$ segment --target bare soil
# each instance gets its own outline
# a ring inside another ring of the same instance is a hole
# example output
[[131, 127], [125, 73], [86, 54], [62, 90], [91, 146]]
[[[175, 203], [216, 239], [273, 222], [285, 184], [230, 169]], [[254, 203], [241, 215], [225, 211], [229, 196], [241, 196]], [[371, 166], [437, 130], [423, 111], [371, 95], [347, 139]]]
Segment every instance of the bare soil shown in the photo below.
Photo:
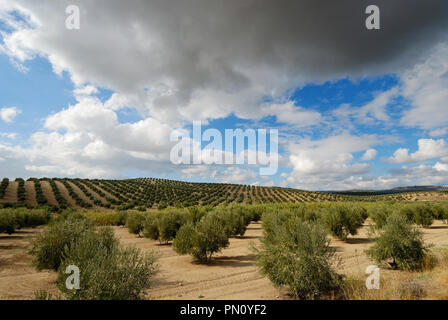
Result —
[[[289, 299], [285, 291], [275, 288], [268, 279], [260, 275], [255, 264], [255, 258], [250, 248], [252, 243], [257, 244], [262, 234], [261, 223], [252, 223], [248, 228], [245, 237], [230, 239], [230, 246], [216, 256], [213, 263], [206, 265], [194, 263], [190, 256], [180, 256], [176, 254], [170, 245], [161, 245], [156, 241], [140, 238], [131, 234], [123, 227], [114, 227], [115, 234], [124, 245], [134, 245], [144, 250], [156, 250], [159, 254], [159, 273], [154, 277], [152, 288], [145, 294], [148, 299]], [[43, 228], [22, 230], [12, 235], [0, 234], [0, 299], [33, 299], [35, 291], [41, 288], [57, 294], [54, 284], [56, 273], [46, 271], [38, 272], [31, 266], [31, 257], [26, 253], [31, 241]], [[367, 266], [373, 263], [363, 252], [374, 243], [368, 238], [368, 229], [366, 224], [357, 236], [351, 237], [346, 241], [332, 239], [332, 245], [336, 248], [340, 261], [338, 271], [347, 274], [362, 274]], [[435, 248], [448, 247], [448, 226], [437, 220], [431, 228], [423, 230], [425, 242], [429, 244], [433, 244]]]

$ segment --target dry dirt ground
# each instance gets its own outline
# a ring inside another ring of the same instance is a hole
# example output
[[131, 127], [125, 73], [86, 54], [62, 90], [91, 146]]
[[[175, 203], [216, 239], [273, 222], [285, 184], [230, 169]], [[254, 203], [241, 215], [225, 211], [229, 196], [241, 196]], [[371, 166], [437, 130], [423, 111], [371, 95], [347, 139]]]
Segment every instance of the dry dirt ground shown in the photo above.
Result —
[[[154, 250], [160, 253], [159, 266], [160, 271], [154, 278], [152, 287], [147, 293], [147, 299], [287, 299], [285, 292], [274, 288], [269, 280], [260, 275], [255, 265], [254, 256], [250, 248], [251, 243], [257, 243], [262, 234], [261, 223], [252, 223], [248, 228], [245, 237], [230, 240], [230, 246], [217, 255], [214, 262], [209, 265], [202, 265], [192, 262], [191, 256], [180, 256], [175, 253], [170, 245], [160, 245], [158, 242], [130, 235], [124, 227], [114, 227], [115, 232], [123, 244], [128, 245], [133, 244], [144, 250]], [[31, 258], [26, 252], [30, 242], [42, 228], [24, 230], [12, 235], [0, 234], [0, 299], [33, 299], [35, 290], [42, 289], [56, 293], [54, 282], [57, 275], [53, 272], [37, 272], [31, 265]], [[364, 227], [357, 236], [351, 237], [346, 241], [332, 240], [332, 244], [336, 249], [341, 262], [337, 270], [349, 274], [362, 274], [371, 261], [365, 256], [364, 250], [373, 244], [368, 237], [367, 227]], [[448, 247], [448, 226], [436, 221], [431, 229], [423, 229], [425, 241], [432, 244], [436, 247]]]

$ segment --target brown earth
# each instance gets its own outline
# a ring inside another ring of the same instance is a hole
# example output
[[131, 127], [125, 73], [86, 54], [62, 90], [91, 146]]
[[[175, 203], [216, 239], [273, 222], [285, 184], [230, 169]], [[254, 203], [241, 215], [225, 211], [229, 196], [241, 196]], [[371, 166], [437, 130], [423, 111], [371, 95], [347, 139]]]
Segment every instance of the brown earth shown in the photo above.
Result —
[[58, 204], [58, 203], [52, 190], [50, 183], [47, 181], [42, 180], [41, 182], [40, 180], [41, 187], [44, 194], [44, 195], [48, 201], [49, 204], [57, 206]]
[[17, 196], [18, 182], [14, 181], [10, 182], [7, 188], [6, 189], [4, 198], [0, 199], [0, 203], [5, 203], [9, 202], [10, 203], [17, 202], [18, 200]]
[[33, 181], [25, 181], [24, 187], [25, 189], [26, 198], [25, 202], [31, 205], [36, 206], [37, 204], [35, 188], [34, 183]]
[[[214, 262], [209, 265], [202, 265], [193, 262], [191, 256], [180, 256], [175, 253], [170, 245], [161, 245], [156, 241], [140, 238], [128, 233], [124, 227], [114, 227], [115, 234], [124, 245], [134, 245], [145, 250], [154, 250], [160, 254], [159, 265], [159, 273], [153, 278], [153, 285], [146, 295], [147, 299], [287, 299], [285, 292], [273, 287], [269, 280], [259, 274], [254, 260], [254, 256], [250, 248], [251, 243], [257, 243], [262, 234], [261, 223], [252, 223], [248, 228], [245, 237], [241, 238], [230, 239], [230, 246], [215, 257]], [[25, 229], [14, 235], [0, 234], [0, 299], [33, 299], [35, 290], [42, 289], [56, 293], [54, 283], [57, 275], [53, 272], [37, 272], [31, 265], [31, 258], [26, 252], [30, 242], [42, 229]], [[363, 252], [372, 244], [368, 236], [368, 227], [364, 226], [356, 237], [349, 237], [348, 241], [332, 240], [332, 244], [336, 249], [340, 260], [339, 271], [351, 275], [362, 275], [366, 267], [372, 263]], [[448, 248], [448, 226], [437, 220], [430, 229], [422, 229], [426, 244], [433, 244], [435, 248]], [[437, 297], [442, 297], [446, 294], [447, 288], [438, 288], [443, 293], [438, 293]], [[385, 274], [391, 273], [402, 276], [402, 272], [385, 270]]]
[[25, 229], [11, 235], [0, 234], [0, 300], [11, 299], [34, 299], [34, 291], [42, 289], [52, 292], [57, 293], [54, 283], [56, 279], [56, 273], [48, 271], [39, 272], [35, 270], [31, 263], [32, 257], [26, 252], [30, 246], [30, 242], [36, 235], [42, 231], [42, 227], [34, 229]]
[[55, 181], [55, 183], [58, 189], [61, 194], [67, 201], [71, 206], [76, 207], [76, 202], [70, 195], [67, 189], [64, 185], [64, 184], [59, 181]]
[[[79, 197], [86, 202], [92, 204], [93, 206], [93, 201], [88, 198], [80, 188], [73, 183], [69, 181], [68, 183], [72, 188], [75, 193], [78, 194]], [[95, 209], [98, 206], [94, 206]]]

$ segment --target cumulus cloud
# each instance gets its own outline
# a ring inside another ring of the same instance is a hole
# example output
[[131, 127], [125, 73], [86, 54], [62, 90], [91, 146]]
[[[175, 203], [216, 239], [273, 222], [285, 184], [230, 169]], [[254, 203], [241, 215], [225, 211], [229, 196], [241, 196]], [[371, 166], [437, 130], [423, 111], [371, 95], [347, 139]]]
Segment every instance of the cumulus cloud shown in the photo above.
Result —
[[12, 123], [16, 117], [17, 115], [21, 113], [21, 110], [15, 107], [5, 107], [0, 109], [0, 117], [4, 122], [8, 123]]
[[[13, 32], [3, 34], [4, 42], [1, 50], [21, 64], [37, 55], [47, 56], [57, 74], [67, 71], [77, 86], [86, 83], [112, 89], [133, 101], [133, 107], [150, 111], [151, 115], [159, 120], [175, 123], [179, 117], [190, 120], [223, 117], [232, 113], [244, 118], [252, 117], [265, 96], [280, 97], [289, 89], [307, 82], [324, 80], [349, 75], [353, 77], [399, 71], [414, 64], [418, 58], [446, 37], [448, 4], [440, 1], [376, 1], [383, 13], [381, 30], [369, 33], [364, 27], [366, 1], [350, 1], [334, 3], [313, 0], [301, 1], [254, 1], [222, 2], [199, 0], [173, 1], [169, 0], [97, 1], [72, 1], [80, 6], [82, 27], [74, 33], [64, 28], [66, 2], [18, 0], [13, 2], [4, 0], [0, 17], [13, 27]], [[374, 117], [385, 118], [379, 107], [369, 106]], [[17, 24], [12, 9], [26, 18], [27, 23]]]
[[224, 168], [220, 168], [208, 166], [200, 165], [190, 166], [181, 170], [182, 176], [184, 178], [189, 178], [187, 179], [195, 178], [212, 179], [217, 182], [226, 183], [230, 183], [245, 184], [254, 179], [259, 177], [257, 173], [251, 169], [248, 169], [237, 166], [233, 166]]
[[430, 131], [430, 133], [429, 133], [431, 137], [438, 137], [443, 136], [447, 134], [447, 129], [445, 128], [440, 128], [442, 129], [438, 129]]
[[400, 148], [395, 151], [393, 156], [388, 159], [389, 162], [394, 163], [418, 162], [436, 158], [444, 157], [448, 156], [448, 145], [444, 139], [435, 140], [433, 139], [418, 139], [418, 150], [413, 153], [409, 153], [409, 149], [405, 148]]
[[12, 140], [17, 138], [18, 134], [16, 133], [0, 132], [0, 137], [4, 137]]
[[369, 161], [375, 159], [377, 155], [377, 150], [373, 149], [368, 149], [364, 154], [361, 159], [361, 160], [365, 161]]
[[437, 46], [435, 50], [425, 60], [409, 70], [403, 73], [401, 77], [402, 85], [402, 95], [410, 101], [410, 107], [406, 109], [400, 122], [403, 125], [410, 127], [418, 127], [424, 129], [432, 129], [437, 131], [431, 131], [437, 134], [443, 132], [448, 123], [448, 43], [444, 43]]
[[296, 143], [290, 143], [288, 150], [290, 154], [290, 162], [292, 167], [292, 171], [286, 180], [289, 184], [299, 188], [310, 189], [316, 189], [341, 187], [341, 183], [351, 176], [367, 173], [370, 169], [369, 164], [357, 163], [354, 159], [353, 153], [363, 151], [372, 146], [380, 143], [380, 139], [375, 135], [354, 136], [347, 133], [342, 134], [333, 136], [318, 140], [303, 139]]
[[[372, 32], [364, 28], [365, 8], [370, 2], [364, 0], [335, 2], [316, 0], [294, 1], [242, 0], [237, 2], [197, 0], [134, 0], [126, 2], [115, 0], [82, 1], [72, 0], [81, 8], [81, 29], [73, 32], [65, 28], [65, 1], [0, 0], [0, 20], [7, 28], [1, 32], [0, 53], [6, 54], [20, 71], [27, 71], [27, 62], [38, 56], [48, 59], [55, 73], [60, 75], [66, 72], [74, 83], [76, 103], [45, 118], [43, 131], [34, 133], [30, 140], [30, 147], [0, 145], [0, 156], [4, 159], [17, 159], [10, 163], [10, 168], [22, 166], [32, 173], [81, 176], [116, 177], [128, 169], [160, 173], [176, 169], [186, 176], [201, 176], [231, 182], [243, 182], [255, 179], [254, 171], [237, 167], [227, 168], [204, 167], [174, 168], [169, 162], [169, 134], [174, 127], [180, 127], [193, 120], [211, 120], [234, 115], [239, 118], [257, 120], [273, 115], [277, 122], [300, 130], [319, 125], [327, 120], [325, 115], [316, 108], [307, 108], [290, 101], [294, 89], [308, 83], [317, 83], [342, 77], [354, 78], [394, 73], [400, 78], [398, 86], [376, 94], [372, 101], [361, 107], [344, 105], [334, 112], [364, 124], [391, 121], [389, 106], [397, 96], [403, 96], [409, 103], [400, 120], [401, 125], [429, 130], [432, 137], [444, 136], [448, 122], [447, 43], [448, 1], [379, 0], [375, 2], [381, 9], [382, 29]], [[381, 142], [376, 135], [356, 135], [346, 132], [336, 134], [325, 132], [320, 139], [289, 137], [284, 143], [292, 173], [285, 178], [289, 185], [312, 189], [386, 186], [420, 179], [407, 171], [376, 177], [369, 174], [369, 164], [356, 162], [352, 154], [363, 151], [362, 161], [373, 160], [378, 154], [372, 147]], [[419, 151], [410, 154], [408, 149], [397, 150], [390, 162], [414, 162], [441, 157], [437, 166], [415, 170], [418, 174], [443, 172], [448, 155], [440, 151], [442, 140], [419, 141]], [[141, 121], [120, 123], [117, 114], [122, 108], [136, 108], [142, 116]], [[21, 110], [10, 111], [2, 109], [0, 115], [5, 122], [12, 122]], [[101, 89], [108, 89], [114, 93], [105, 102], [95, 96]]]
[[277, 121], [279, 122], [288, 124], [298, 128], [306, 127], [320, 124], [323, 118], [319, 112], [295, 106], [293, 101], [289, 101], [282, 104], [271, 104], [261, 107], [258, 116], [276, 116]]

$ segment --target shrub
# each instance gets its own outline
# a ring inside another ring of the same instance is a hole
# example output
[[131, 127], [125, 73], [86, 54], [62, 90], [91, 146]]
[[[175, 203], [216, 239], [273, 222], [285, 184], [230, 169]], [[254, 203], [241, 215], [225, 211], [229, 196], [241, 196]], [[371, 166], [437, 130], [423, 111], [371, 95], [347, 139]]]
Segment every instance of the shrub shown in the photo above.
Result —
[[193, 224], [189, 223], [181, 227], [173, 243], [173, 247], [176, 252], [182, 255], [186, 254], [190, 254], [197, 260], [201, 262], [210, 262], [213, 254], [228, 246], [229, 242], [227, 235], [222, 226], [222, 221], [220, 221], [216, 215], [205, 215], [195, 226]]
[[434, 217], [436, 219], [443, 220], [444, 223], [447, 223], [448, 217], [448, 207], [445, 205], [438, 204], [433, 207]]
[[247, 227], [251, 220], [242, 210], [229, 209], [231, 210], [219, 211], [215, 214], [221, 215], [221, 219], [223, 224], [223, 228], [225, 228], [228, 237], [241, 236], [245, 234]]
[[161, 202], [158, 206], [157, 209], [160, 210], [166, 209], [168, 207], [166, 203], [165, 202]]
[[391, 206], [385, 205], [376, 205], [369, 208], [369, 216], [375, 223], [375, 227], [378, 229], [382, 229], [386, 223], [388, 217], [393, 213], [393, 209]]
[[178, 231], [185, 222], [185, 220], [182, 214], [178, 212], [172, 211], [168, 211], [170, 212], [163, 213], [159, 215], [158, 220], [159, 238], [161, 242], [167, 243], [175, 238]]
[[104, 226], [110, 226], [117, 225], [117, 214], [116, 212], [95, 210], [88, 210], [90, 211], [85, 211], [81, 214], [95, 222], [97, 225]]
[[25, 181], [21, 178], [17, 178], [16, 180], [18, 183], [17, 194], [18, 202], [25, 202], [26, 198]]
[[5, 233], [10, 234], [14, 233], [16, 229], [18, 226], [15, 218], [13, 214], [9, 212], [1, 212], [0, 215], [0, 233]]
[[204, 208], [196, 206], [192, 206], [187, 208], [188, 213], [187, 214], [187, 222], [189, 222], [195, 224], [200, 221], [202, 217], [206, 215], [207, 212], [206, 211]]
[[357, 235], [357, 230], [362, 226], [365, 219], [362, 208], [357, 207], [353, 207], [346, 205], [339, 205], [326, 208], [322, 211], [322, 216], [321, 218], [324, 225], [329, 231], [333, 235], [342, 240], [346, 240], [349, 234], [353, 235]]
[[150, 239], [155, 240], [159, 240], [159, 235], [158, 216], [154, 214], [148, 214], [146, 217], [144, 224], [143, 236]]
[[331, 264], [334, 259], [335, 250], [331, 247], [325, 229], [317, 223], [304, 222], [300, 217], [292, 215], [287, 219], [277, 220], [271, 217], [273, 214], [265, 214], [262, 218], [271, 221], [267, 229], [263, 224], [264, 234], [261, 248], [256, 249], [257, 257], [257, 263], [265, 275], [277, 286], [287, 286], [292, 295], [297, 298], [312, 299], [328, 293], [333, 290], [339, 289], [342, 283], [341, 276], [334, 271]]
[[117, 211], [115, 217], [115, 225], [120, 226], [124, 226], [126, 225], [126, 221], [128, 216], [128, 212], [126, 211]]
[[430, 205], [418, 205], [415, 207], [414, 218], [415, 223], [424, 227], [429, 227], [433, 224], [434, 215], [433, 211]]
[[9, 180], [8, 178], [4, 178], [1, 183], [0, 186], [0, 198], [4, 198], [6, 191], [6, 190], [9, 185]]
[[427, 252], [427, 248], [424, 245], [421, 232], [408, 221], [405, 216], [398, 214], [393, 214], [388, 218], [382, 234], [377, 239], [375, 245], [365, 252], [378, 263], [393, 260], [389, 263], [392, 268], [396, 268], [404, 270], [410, 270], [421, 269], [423, 263], [424, 263]]
[[[57, 283], [58, 287], [68, 299], [95, 300], [133, 300], [140, 299], [142, 294], [142, 290], [150, 287], [150, 279], [156, 271], [156, 256], [151, 252], [144, 254], [138, 249], [134, 247], [122, 248], [118, 246], [118, 241], [114, 236], [112, 229], [108, 228], [104, 228], [96, 232], [90, 232], [83, 237], [78, 239], [68, 248], [64, 251], [64, 260], [59, 269]], [[67, 276], [65, 273], [66, 267], [70, 265], [74, 265], [78, 267], [80, 271], [80, 280], [81, 288], [78, 290], [68, 290], [65, 283]]]
[[38, 270], [49, 269], [57, 271], [63, 258], [63, 253], [66, 247], [69, 248], [74, 241], [83, 237], [93, 229], [93, 223], [90, 221], [79, 215], [71, 215], [69, 214], [65, 217], [59, 218], [49, 225], [47, 229], [43, 234], [39, 235], [33, 243], [29, 252], [33, 257], [33, 264]]
[[139, 236], [142, 231], [144, 226], [143, 225], [145, 218], [140, 214], [134, 213], [130, 213], [127, 218], [126, 221], [126, 228], [127, 226], [129, 232], [133, 234], [135, 234]]
[[18, 229], [29, 227], [32, 228], [42, 225], [47, 224], [50, 220], [51, 216], [50, 213], [42, 210], [16, 209], [13, 213], [15, 217]]
[[257, 206], [253, 206], [249, 207], [251, 212], [252, 217], [252, 221], [257, 222], [260, 220], [261, 220], [262, 215], [264, 211], [264, 206], [256, 205]]
[[191, 254], [194, 246], [194, 239], [197, 235], [195, 228], [195, 226], [193, 223], [189, 222], [181, 227], [178, 232], [176, 237], [173, 242], [173, 248], [178, 254], [182, 255]]
[[49, 212], [42, 210], [31, 210], [24, 208], [12, 208], [8, 209], [0, 209], [0, 233], [5, 233], [12, 234], [18, 229], [29, 227], [33, 228], [40, 225], [43, 225], [49, 222], [51, 217]]

